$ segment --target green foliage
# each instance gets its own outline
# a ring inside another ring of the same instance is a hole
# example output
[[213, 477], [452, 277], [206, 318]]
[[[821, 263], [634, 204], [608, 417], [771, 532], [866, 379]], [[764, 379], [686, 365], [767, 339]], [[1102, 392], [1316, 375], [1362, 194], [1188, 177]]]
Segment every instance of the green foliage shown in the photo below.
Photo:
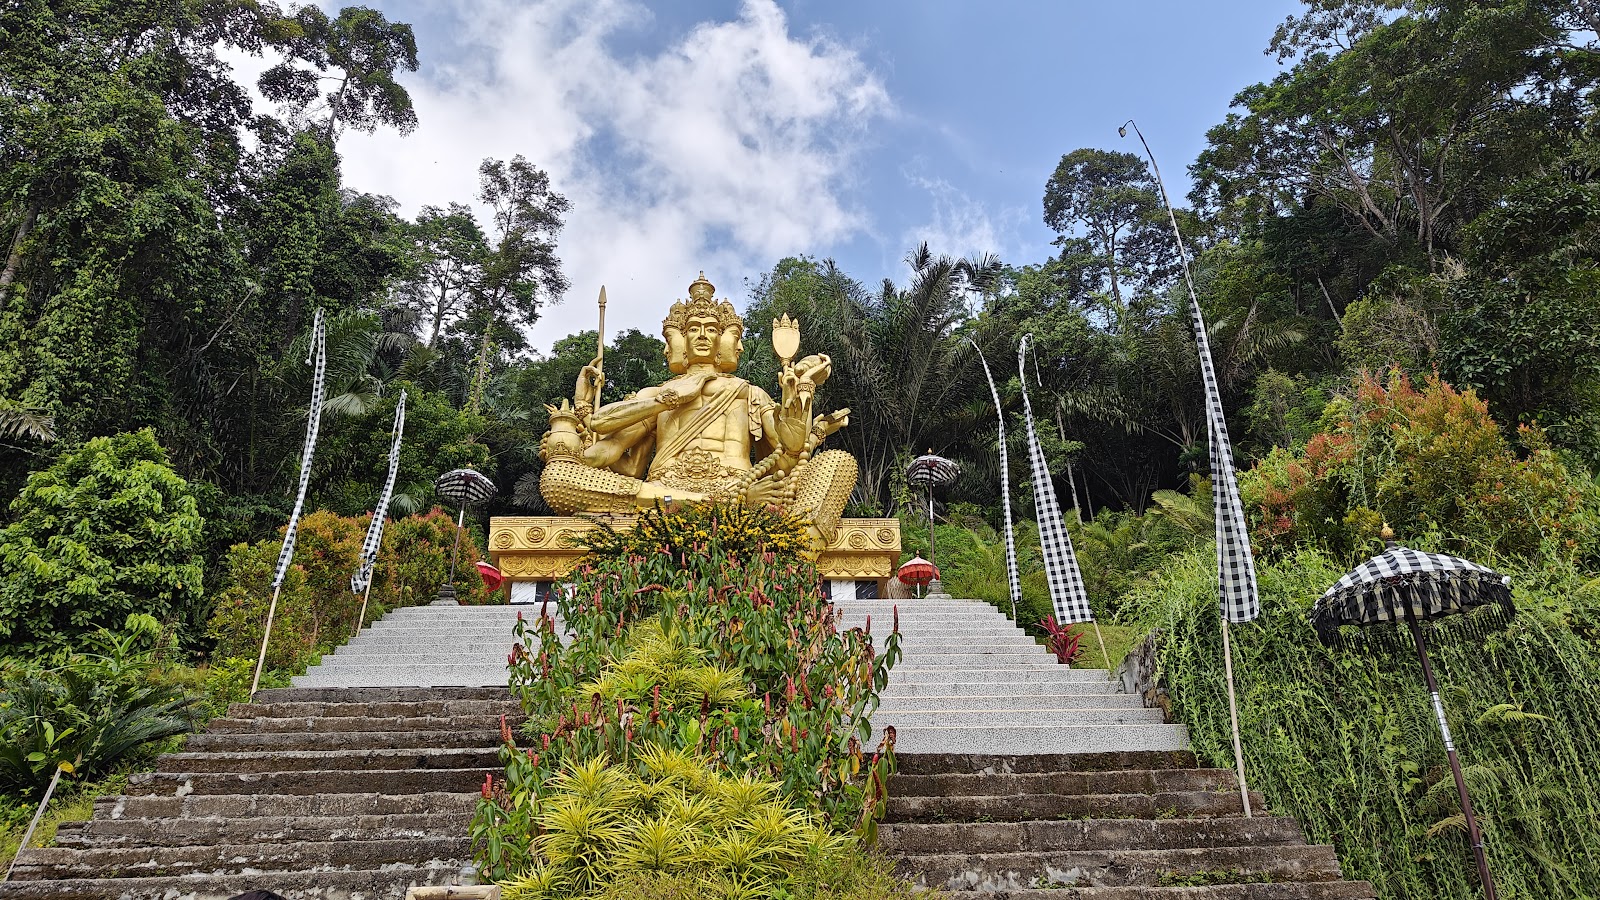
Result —
[[[1403, 639], [1330, 651], [1317, 643], [1305, 620], [1310, 604], [1346, 570], [1339, 560], [1308, 548], [1260, 562], [1263, 618], [1232, 630], [1247, 771], [1273, 808], [1298, 818], [1311, 840], [1335, 845], [1346, 877], [1372, 880], [1382, 900], [1467, 900], [1480, 896], [1440, 738], [1415, 656]], [[1600, 852], [1600, 832], [1589, 826], [1600, 813], [1600, 779], [1591, 763], [1600, 747], [1600, 699], [1583, 687], [1600, 677], [1600, 606], [1581, 573], [1558, 564], [1512, 574], [1520, 613], [1508, 630], [1481, 639], [1448, 630], [1430, 642], [1449, 720], [1486, 833], [1489, 858], [1502, 896], [1579, 900], [1600, 891], [1594, 860]], [[1145, 625], [1161, 628], [1160, 667], [1175, 718], [1186, 723], [1196, 752], [1210, 765], [1232, 767], [1232, 755], [1216, 602], [1215, 560], [1208, 548], [1181, 555], [1141, 585], [1132, 601]]]
[[[232, 703], [249, 703], [256, 662], [255, 657], [231, 657], [224, 659], [218, 658], [205, 671], [203, 686], [208, 711], [211, 718], [226, 716]], [[290, 686], [290, 676], [281, 669], [269, 668], [262, 673], [260, 688], [274, 688]]]
[[1385, 382], [1367, 375], [1357, 381], [1352, 395], [1329, 406], [1326, 427], [1299, 452], [1277, 449], [1241, 479], [1241, 494], [1253, 513], [1254, 540], [1265, 549], [1280, 549], [1306, 543], [1341, 554], [1371, 545], [1385, 520], [1404, 536], [1441, 532], [1447, 545], [1483, 554], [1591, 553], [1595, 539], [1594, 498], [1588, 479], [1571, 474], [1534, 427], [1519, 430], [1524, 457], [1510, 444], [1473, 391], [1458, 392], [1434, 376], [1419, 390], [1397, 370]]
[[[302, 672], [314, 657], [345, 642], [360, 627], [356, 621], [363, 597], [350, 591], [350, 579], [358, 560], [370, 517], [342, 517], [326, 510], [305, 514], [299, 522], [295, 559], [281, 587], [265, 667], [292, 673]], [[436, 509], [425, 515], [396, 519], [385, 526], [366, 615], [367, 623], [393, 609], [431, 601], [447, 576], [456, 525], [452, 516]], [[235, 545], [226, 556], [225, 586], [216, 597], [207, 633], [216, 641], [215, 658], [257, 657], [272, 595], [271, 583], [282, 539]], [[455, 582], [462, 603], [482, 603], [490, 600], [475, 566], [481, 555], [470, 535], [463, 535]]]
[[[557, 602], [574, 638], [563, 645], [549, 617], [517, 625], [522, 642], [512, 653], [512, 686], [531, 718], [521, 737], [503, 727], [506, 779], [488, 782], [472, 826], [482, 869], [498, 879], [527, 879], [526, 896], [587, 896], [629, 871], [688, 872], [732, 880], [750, 897], [792, 896], [797, 863], [843, 853], [852, 833], [870, 839], [884, 808], [886, 778], [892, 770], [892, 731], [869, 753], [861, 746], [871, 733], [868, 720], [898, 652], [898, 634], [890, 630], [879, 653], [861, 629], [839, 633], [818, 590], [816, 570], [797, 547], [803, 536], [797, 524], [768, 513], [744, 513], [714, 505], [647, 511], [633, 534], [600, 534], [570, 593]], [[602, 796], [622, 810], [599, 811], [594, 801]], [[743, 820], [722, 808], [732, 804], [747, 811]]]
[[39, 653], [58, 650], [99, 627], [118, 625], [132, 613], [150, 614], [164, 621], [182, 620], [201, 597], [202, 576], [198, 551], [203, 524], [188, 483], [172, 471], [151, 430], [95, 439], [63, 453], [48, 469], [34, 474], [11, 506], [13, 521], [0, 532], [0, 634], [9, 652]]
[[60, 665], [49, 667], [14, 660], [0, 663], [0, 788], [35, 797], [43, 793], [59, 764], [67, 763], [69, 775], [90, 780], [150, 755], [164, 740], [193, 730], [203, 720], [200, 699], [164, 677], [162, 655], [172, 652], [170, 637], [148, 616], [130, 615], [124, 630], [116, 633], [103, 629], [85, 639], [86, 651], [69, 655]]

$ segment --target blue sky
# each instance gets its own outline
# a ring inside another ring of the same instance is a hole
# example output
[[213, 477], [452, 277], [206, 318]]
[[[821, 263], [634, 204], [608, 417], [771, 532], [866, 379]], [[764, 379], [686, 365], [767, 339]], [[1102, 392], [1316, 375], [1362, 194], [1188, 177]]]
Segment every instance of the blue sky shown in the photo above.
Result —
[[865, 283], [904, 278], [903, 256], [922, 238], [941, 254], [992, 252], [1017, 265], [1046, 259], [1052, 235], [1040, 220], [1043, 186], [1062, 155], [1084, 145], [1138, 151], [1115, 128], [1131, 116], [1145, 129], [1175, 196], [1187, 192], [1186, 170], [1237, 91], [1280, 70], [1263, 51], [1275, 27], [1300, 3], [1272, 0], [1221, 3], [945, 2], [718, 0], [649, 5], [630, 0], [379, 0], [386, 15], [416, 28], [423, 68], [407, 78], [422, 123], [411, 136], [348, 134], [341, 141], [348, 186], [394, 196], [408, 215], [427, 205], [473, 198], [478, 160], [521, 153], [545, 169], [574, 206], [559, 249], [574, 288], [542, 320], [531, 337], [539, 348], [593, 323], [593, 298], [602, 282], [609, 286], [608, 328], [656, 329], [665, 308], [700, 270], [739, 304], [746, 288], [783, 255], [830, 257]]

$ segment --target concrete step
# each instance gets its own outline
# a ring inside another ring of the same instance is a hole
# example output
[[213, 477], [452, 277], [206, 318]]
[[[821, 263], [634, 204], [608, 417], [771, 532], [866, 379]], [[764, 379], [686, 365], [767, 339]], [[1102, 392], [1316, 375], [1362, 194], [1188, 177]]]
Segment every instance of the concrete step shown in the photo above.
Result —
[[1189, 747], [1186, 726], [1166, 724], [1134, 724], [1067, 727], [1029, 725], [998, 728], [982, 724], [964, 726], [916, 726], [899, 730], [896, 749], [908, 753], [961, 753], [984, 754], [1017, 753], [1027, 754], [1088, 753], [1128, 750], [1182, 750]]
[[371, 686], [367, 687], [299, 688], [294, 687], [263, 689], [253, 696], [253, 704], [300, 703], [322, 703], [345, 704], [370, 703], [408, 703], [460, 701], [491, 701], [512, 702], [509, 688], [505, 686], [446, 686], [426, 687], [404, 686]]
[[1052, 697], [1023, 697], [993, 696], [989, 697], [931, 696], [918, 697], [887, 693], [880, 696], [879, 714], [931, 712], [956, 714], [961, 713], [1047, 713], [1089, 709], [1119, 709], [1158, 713], [1152, 721], [1162, 721], [1159, 710], [1147, 710], [1138, 696], [1105, 692], [1096, 692]]
[[1036, 665], [1012, 665], [992, 667], [931, 665], [924, 662], [904, 662], [895, 666], [891, 673], [891, 685], [895, 679], [906, 680], [938, 679], [943, 682], [1020, 681], [1047, 683], [1080, 683], [1084, 682], [1105, 683], [1109, 680], [1104, 669], [1078, 669], [1047, 662]]
[[1048, 795], [1105, 794], [1152, 794], [1173, 791], [1202, 792], [1237, 792], [1237, 783], [1233, 771], [1220, 769], [1176, 768], [1097, 771], [1057, 771], [1026, 773], [948, 773], [925, 775], [898, 773], [888, 784], [893, 797], [992, 797], [1031, 794]]
[[411, 730], [391, 729], [379, 731], [310, 731], [204, 734], [190, 736], [185, 746], [186, 752], [212, 754], [234, 754], [243, 752], [332, 751], [344, 752], [373, 750], [400, 751], [485, 748], [500, 743], [498, 724], [473, 719], [473, 727], [459, 730], [424, 729]]
[[252, 872], [240, 874], [77, 879], [54, 881], [13, 881], [0, 884], [0, 900], [223, 900], [251, 890], [269, 890], [291, 900], [403, 900], [410, 887], [451, 884], [465, 860], [440, 860], [431, 866], [398, 866], [376, 870], [330, 870], [311, 872]]
[[385, 770], [365, 771], [357, 769], [313, 770], [245, 774], [228, 772], [179, 774], [171, 773], [145, 773], [131, 777], [124, 793], [132, 796], [150, 795], [180, 797], [191, 794], [209, 795], [382, 793], [391, 794], [443, 792], [464, 793], [478, 791], [487, 772], [501, 773], [504, 769], [496, 761], [493, 765], [459, 769]]
[[123, 877], [205, 875], [220, 875], [243, 870], [310, 872], [327, 869], [361, 868], [371, 870], [394, 864], [415, 865], [417, 861], [439, 862], [468, 859], [471, 840], [463, 833], [448, 837], [401, 838], [367, 841], [254, 843], [169, 847], [102, 848], [83, 850], [63, 848], [30, 849], [18, 855], [15, 878], [26, 880], [74, 878], [90, 878], [113, 871]]
[[1027, 851], [1188, 849], [1242, 846], [1254, 847], [1304, 845], [1304, 837], [1295, 819], [1280, 817], [1215, 817], [1199, 819], [1099, 819], [933, 823], [886, 823], [878, 829], [877, 848], [892, 855], [939, 854], [957, 852], [972, 854], [1011, 853]]
[[229, 818], [218, 817], [97, 819], [81, 823], [64, 823], [57, 831], [56, 846], [81, 849], [152, 846], [196, 846], [227, 844], [344, 841], [435, 837], [452, 839], [464, 834], [471, 817], [470, 809], [464, 808], [448, 813], [311, 817], [263, 817]]
[[992, 891], [945, 891], [940, 895], [947, 900], [1376, 900], [1376, 891], [1368, 882], [1330, 882], [1264, 883], [1202, 886], [1196, 887], [1152, 887], [1048, 888]]
[[1120, 709], [1099, 707], [1055, 709], [1043, 709], [911, 710], [900, 708], [881, 709], [870, 717], [874, 725], [894, 724], [903, 734], [915, 729], [935, 728], [947, 730], [969, 728], [986, 730], [1023, 728], [1048, 729], [1071, 729], [1114, 726], [1147, 725], [1165, 725], [1162, 711], [1138, 706]]
[[1091, 753], [1035, 753], [1017, 752], [985, 753], [922, 753], [906, 751], [897, 754], [898, 776], [1076, 773], [1110, 772], [1114, 771], [1196, 769], [1199, 763], [1192, 751], [1185, 749], [1180, 751], [1129, 750]]
[[498, 753], [495, 743], [476, 747], [460, 748], [434, 748], [307, 750], [282, 750], [227, 752], [185, 752], [166, 754], [157, 760], [157, 774], [278, 774], [311, 771], [417, 771], [498, 766]]
[[475, 648], [464, 648], [459, 652], [443, 652], [433, 651], [422, 653], [379, 652], [368, 659], [336, 653], [323, 656], [319, 665], [307, 672], [356, 666], [407, 667], [435, 667], [444, 669], [465, 667], [476, 670], [493, 670], [503, 673], [507, 666], [505, 657], [509, 650], [479, 646]]
[[460, 657], [453, 657], [449, 664], [417, 664], [414, 660], [390, 665], [362, 665], [340, 664], [314, 667], [305, 674], [294, 678], [292, 684], [299, 688], [337, 688], [383, 686], [429, 687], [480, 686], [508, 685], [509, 675], [503, 664], [483, 666], [464, 664]]
[[[885, 821], [900, 822], [963, 822], [978, 821], [1015, 822], [1093, 818], [1159, 819], [1213, 817], [1235, 817], [1243, 815], [1242, 799], [1237, 791], [1178, 791], [1145, 794], [1129, 793], [1022, 794], [1018, 795], [926, 797], [890, 795]], [[1266, 809], [1265, 800], [1258, 793], [1252, 792], [1252, 813]]]
[[337, 817], [351, 819], [367, 816], [401, 816], [434, 814], [446, 816], [470, 815], [477, 800], [483, 772], [472, 772], [478, 780], [470, 792], [444, 792], [420, 790], [403, 794], [361, 793], [256, 794], [246, 793], [124, 796], [96, 798], [94, 816], [96, 821], [108, 819], [162, 819], [170, 821], [189, 819], [300, 817], [304, 818]]
[[969, 853], [903, 856], [896, 866], [920, 886], [954, 890], [1007, 890], [1049, 885], [1077, 887], [1157, 886], [1164, 880], [1199, 873], [1234, 873], [1238, 881], [1333, 881], [1340, 878], [1339, 865], [1332, 848], [1326, 845], [1302, 846], [1186, 848], [1145, 850], [1129, 849], [973, 854]]
[[391, 640], [379, 637], [363, 637], [341, 646], [331, 654], [323, 657], [323, 663], [333, 658], [376, 654], [410, 656], [449, 656], [483, 658], [485, 654], [510, 652], [510, 648], [517, 645], [518, 641], [510, 635], [466, 639], [452, 635], [441, 639]]
[[892, 670], [890, 682], [880, 696], [884, 698], [953, 697], [985, 698], [990, 697], [1013, 698], [1022, 703], [1043, 702], [1038, 698], [1073, 696], [1135, 696], [1116, 694], [1116, 684], [1110, 681], [1077, 679], [1069, 681], [1022, 680], [953, 681], [938, 679], [916, 680], [896, 679], [897, 672]]

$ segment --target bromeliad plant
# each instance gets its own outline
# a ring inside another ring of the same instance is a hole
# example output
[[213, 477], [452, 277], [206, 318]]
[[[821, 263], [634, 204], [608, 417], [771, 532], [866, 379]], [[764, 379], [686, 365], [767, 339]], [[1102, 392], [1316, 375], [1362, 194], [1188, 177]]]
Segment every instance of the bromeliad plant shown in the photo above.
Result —
[[[572, 592], [557, 603], [572, 638], [564, 645], [547, 610], [535, 621], [520, 621], [511, 663], [511, 684], [529, 716], [520, 736], [503, 724], [505, 778], [488, 781], [472, 827], [480, 869], [495, 879], [543, 885], [536, 897], [582, 896], [612, 871], [583, 862], [581, 878], [563, 861], [552, 812], [568, 804], [572, 776], [599, 761], [653, 791], [655, 760], [676, 754], [699, 761], [715, 778], [770, 785], [771, 799], [809, 827], [871, 840], [884, 809], [886, 780], [893, 767], [893, 728], [869, 751], [870, 717], [900, 651], [897, 621], [876, 650], [868, 627], [840, 632], [808, 555], [803, 523], [775, 513], [709, 505], [647, 511], [633, 531], [596, 534]], [[704, 867], [712, 860], [778, 854], [777, 846], [718, 831], [692, 838], [698, 848], [683, 864]], [[782, 885], [782, 867], [767, 871], [732, 863], [717, 872], [765, 897]], [[711, 781], [692, 779], [684, 803], [718, 803]]]
[[1063, 626], [1057, 623], [1053, 616], [1041, 617], [1039, 624], [1046, 634], [1046, 647], [1057, 656], [1058, 662], [1064, 665], [1070, 665], [1082, 654], [1081, 639], [1084, 632], [1071, 626]]

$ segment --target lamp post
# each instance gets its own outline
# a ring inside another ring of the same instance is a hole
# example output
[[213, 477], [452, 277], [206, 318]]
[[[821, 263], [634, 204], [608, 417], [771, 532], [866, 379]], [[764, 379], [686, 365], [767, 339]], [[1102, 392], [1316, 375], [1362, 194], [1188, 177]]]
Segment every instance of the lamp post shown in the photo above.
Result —
[[[933, 489], [946, 487], [953, 483], [960, 474], [960, 466], [952, 460], [933, 454], [930, 447], [929, 452], [914, 459], [907, 468], [907, 479], [909, 484], [925, 488], [927, 493], [929, 528], [929, 561], [934, 567], [937, 574], [934, 531], [935, 527]], [[934, 577], [928, 585], [927, 599], [951, 599], [938, 578]]]
[[458, 603], [454, 582], [464, 521], [465, 509], [470, 505], [485, 502], [495, 494], [495, 486], [489, 478], [476, 470], [463, 468], [449, 471], [440, 476], [435, 483], [436, 492], [443, 498], [455, 502], [459, 508], [456, 532], [448, 575], [440, 587], [434, 605], [454, 605]]

